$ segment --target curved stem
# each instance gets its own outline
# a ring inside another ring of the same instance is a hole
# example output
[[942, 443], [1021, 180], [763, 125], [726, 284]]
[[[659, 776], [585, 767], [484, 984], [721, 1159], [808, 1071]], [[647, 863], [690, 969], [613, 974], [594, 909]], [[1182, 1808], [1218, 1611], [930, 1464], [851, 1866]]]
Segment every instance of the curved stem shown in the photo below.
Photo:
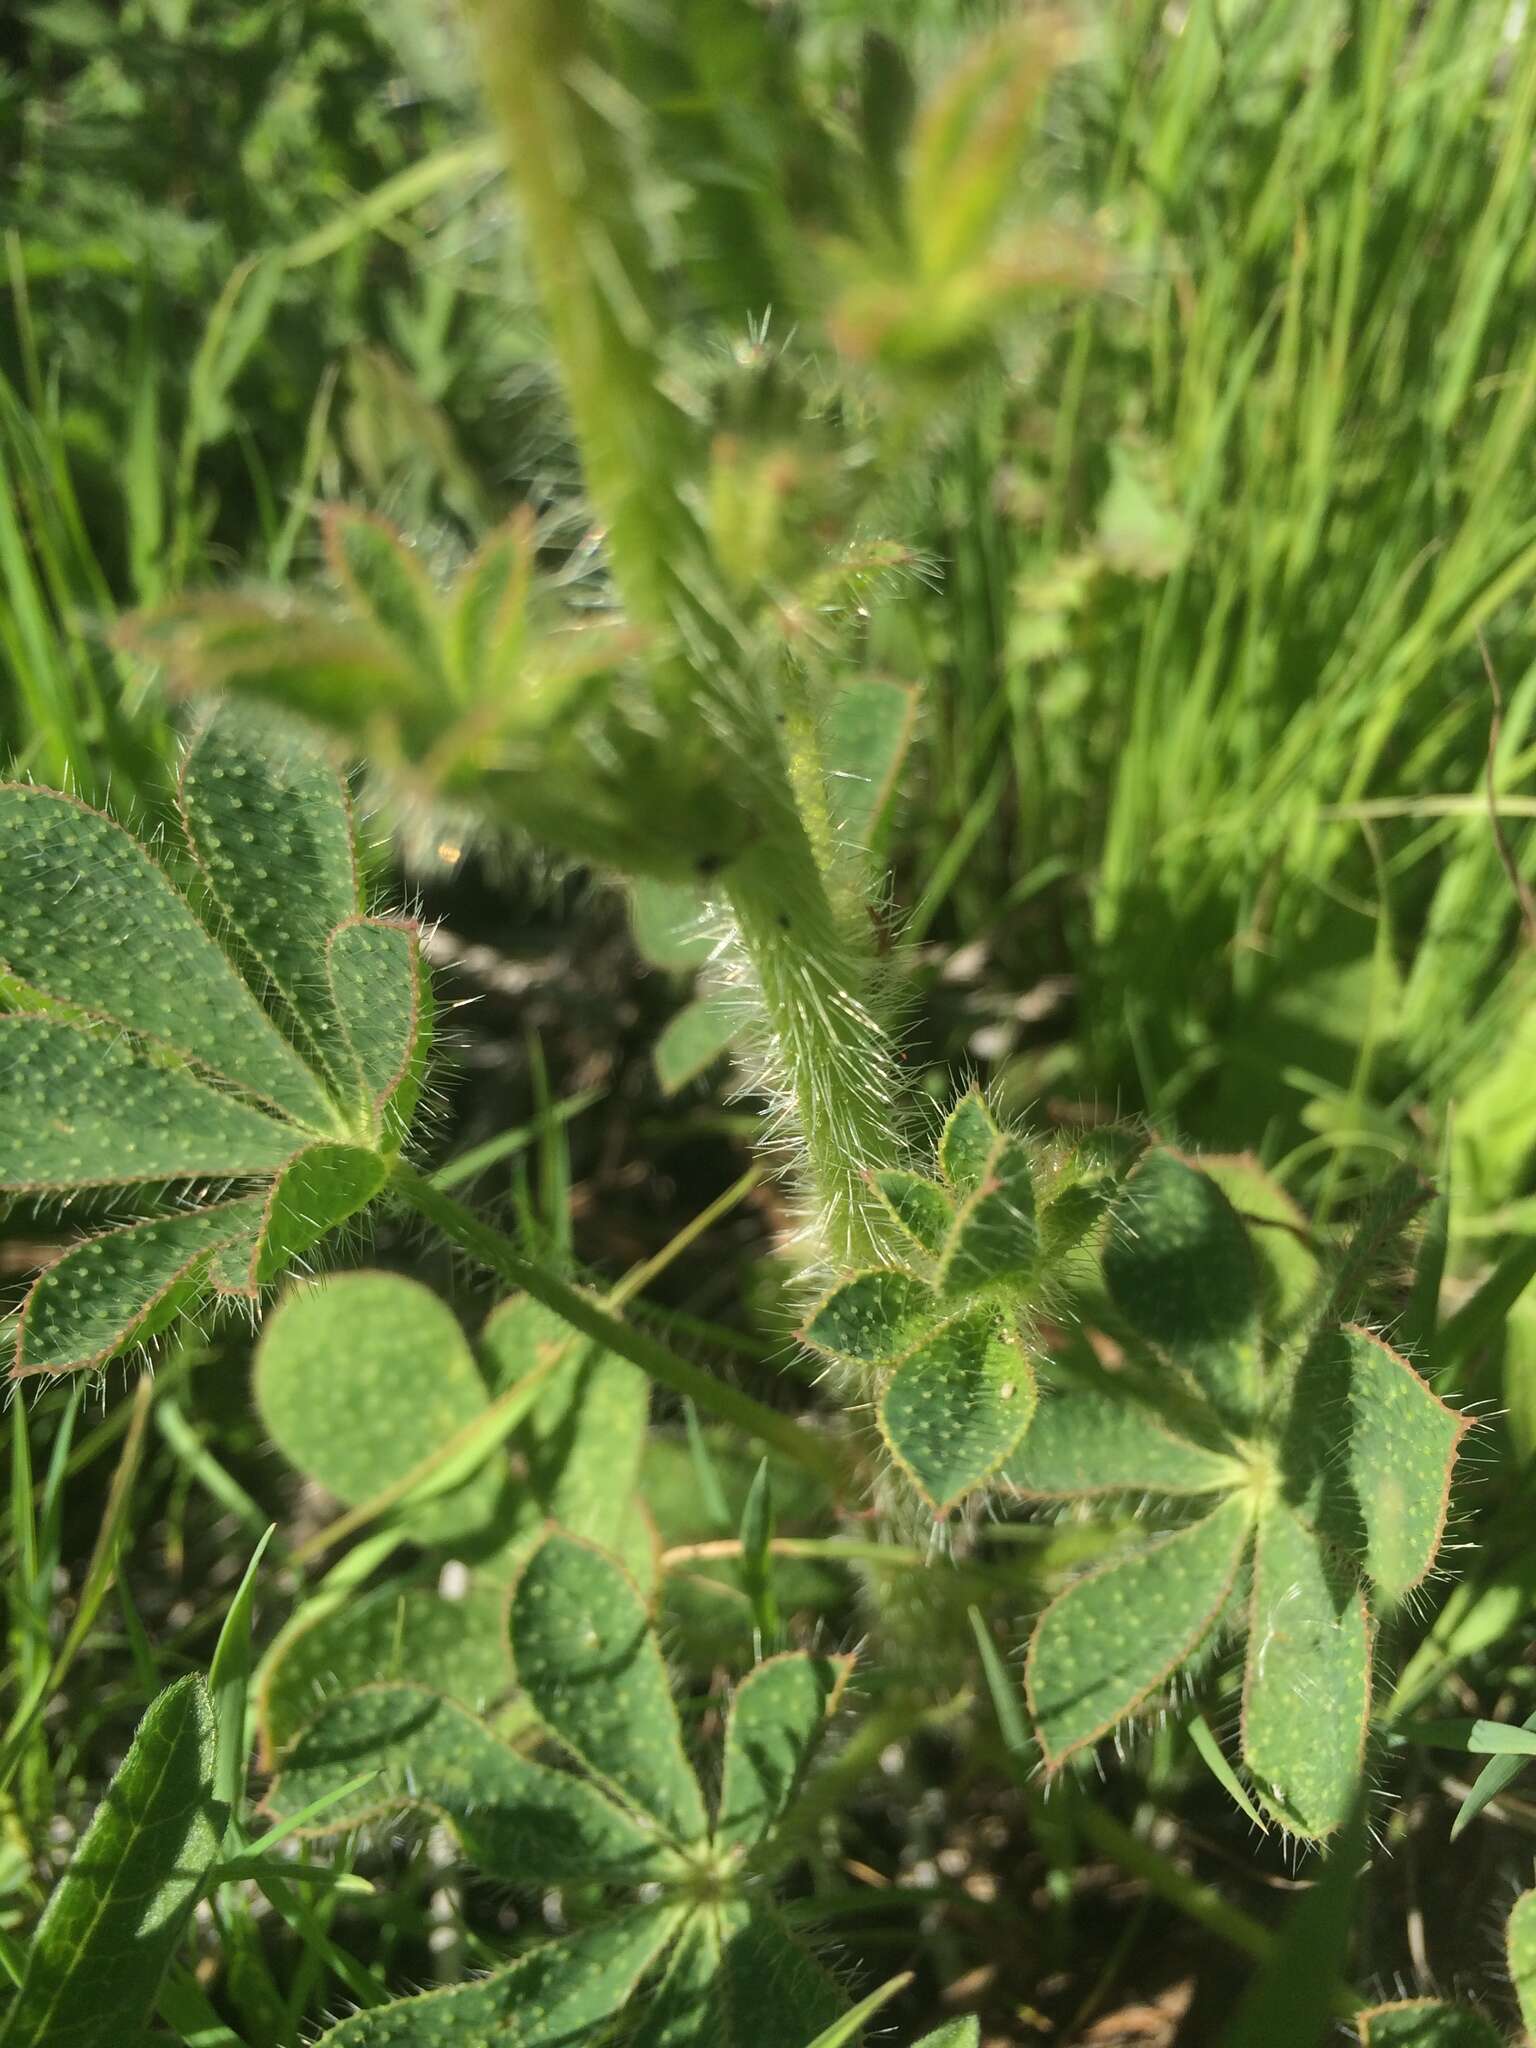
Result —
[[506, 1282], [541, 1302], [583, 1335], [638, 1367], [655, 1381], [750, 1434], [840, 1491], [852, 1478], [851, 1460], [837, 1441], [760, 1402], [681, 1357], [643, 1331], [615, 1316], [590, 1294], [566, 1282], [525, 1255], [516, 1244], [404, 1162], [396, 1162], [391, 1183], [404, 1200], [447, 1239]]

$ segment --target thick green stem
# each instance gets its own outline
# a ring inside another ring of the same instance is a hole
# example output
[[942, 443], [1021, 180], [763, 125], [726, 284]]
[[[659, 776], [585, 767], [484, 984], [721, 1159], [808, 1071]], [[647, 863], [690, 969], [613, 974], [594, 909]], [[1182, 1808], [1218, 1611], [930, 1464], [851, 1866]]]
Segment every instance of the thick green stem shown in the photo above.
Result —
[[850, 1479], [850, 1462], [838, 1443], [762, 1403], [685, 1360], [640, 1329], [611, 1314], [601, 1303], [525, 1256], [513, 1242], [405, 1163], [397, 1162], [391, 1181], [397, 1192], [443, 1236], [503, 1280], [541, 1302], [586, 1337], [638, 1367], [653, 1380], [741, 1429], [840, 1490]]

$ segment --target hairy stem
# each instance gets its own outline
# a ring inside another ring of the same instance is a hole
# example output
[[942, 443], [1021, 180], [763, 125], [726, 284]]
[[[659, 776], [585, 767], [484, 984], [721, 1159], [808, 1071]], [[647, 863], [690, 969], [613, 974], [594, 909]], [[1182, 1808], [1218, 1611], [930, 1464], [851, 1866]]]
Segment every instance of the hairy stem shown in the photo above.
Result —
[[640, 1329], [610, 1313], [598, 1300], [526, 1257], [514, 1243], [404, 1162], [396, 1163], [391, 1183], [404, 1200], [453, 1244], [509, 1284], [536, 1299], [589, 1339], [633, 1364], [653, 1380], [748, 1433], [839, 1490], [850, 1481], [850, 1463], [839, 1443], [755, 1399], [684, 1359]]
[[868, 1169], [896, 1163], [891, 1114], [896, 1091], [894, 1050], [876, 1013], [869, 939], [852, 933], [833, 907], [810, 840], [796, 818], [793, 829], [765, 839], [734, 862], [723, 879], [733, 915], [758, 986], [767, 1034], [767, 1083], [780, 1091], [800, 1145], [815, 1225], [828, 1253], [842, 1264], [863, 1264], [879, 1254], [879, 1219], [864, 1178]]

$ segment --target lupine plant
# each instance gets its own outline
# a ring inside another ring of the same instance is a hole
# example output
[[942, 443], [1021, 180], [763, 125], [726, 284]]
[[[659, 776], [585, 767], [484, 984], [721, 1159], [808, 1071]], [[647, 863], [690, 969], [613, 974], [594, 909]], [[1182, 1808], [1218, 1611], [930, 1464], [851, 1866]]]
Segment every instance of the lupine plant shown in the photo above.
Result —
[[[842, 102], [818, 101], [772, 11], [708, 0], [699, 25], [586, 0], [470, 0], [485, 89], [514, 163], [523, 228], [583, 467], [588, 540], [529, 509], [466, 550], [417, 544], [368, 509], [329, 508], [317, 588], [197, 595], [130, 623], [120, 641], [168, 678], [189, 712], [175, 834], [152, 848], [67, 794], [13, 784], [0, 797], [0, 1190], [82, 1218], [14, 1319], [16, 1376], [95, 1371], [237, 1305], [259, 1328], [254, 1409], [304, 1505], [337, 1512], [284, 1549], [296, 1606], [256, 1664], [245, 1582], [209, 1671], [162, 1694], [13, 1975], [0, 2048], [93, 2048], [108, 1985], [117, 2026], [224, 2040], [174, 1962], [198, 1902], [253, 1881], [357, 1998], [327, 2048], [842, 2047], [872, 2015], [807, 1948], [773, 1888], [817, 1853], [815, 1752], [854, 1667], [806, 1622], [794, 1648], [775, 1591], [774, 1467], [793, 1467], [868, 1541], [828, 1543], [857, 1578], [871, 1671], [913, 1625], [880, 1575], [897, 1564], [935, 1609], [974, 1584], [1007, 1615], [1009, 1670], [979, 1604], [972, 1618], [1007, 1751], [1043, 1837], [1094, 1745], [1242, 1672], [1238, 1773], [1213, 1743], [1206, 1757], [1240, 1805], [1304, 1843], [1339, 1834], [1361, 1802], [1376, 1687], [1440, 1554], [1463, 1418], [1375, 1325], [1372, 1290], [1425, 1192], [1411, 1173], [1391, 1176], [1352, 1234], [1309, 1221], [1253, 1160], [1194, 1158], [1137, 1130], [1030, 1132], [974, 1088], [927, 1116], [901, 1087], [902, 975], [875, 848], [915, 721], [913, 691], [878, 672], [868, 619], [892, 584], [923, 573], [886, 482], [1044, 298], [1105, 283], [1104, 252], [1077, 229], [1018, 206], [1040, 97], [1067, 48], [1054, 24], [1007, 24], [986, 35], [924, 101], [893, 42], [873, 34]], [[663, 1086], [679, 1090], [728, 1054], [791, 1193], [784, 1241], [808, 1412], [766, 1405], [662, 1341], [631, 1305], [456, 1198], [429, 1162], [434, 1003], [418, 922], [371, 905], [353, 811], [354, 780], [418, 843], [423, 823], [526, 842], [620, 882], [650, 956], [705, 977], [658, 1052]], [[450, 1837], [453, 1868], [543, 1896], [543, 1935], [466, 1980], [401, 1999], [350, 1963], [282, 1869], [301, 1842], [363, 1855], [427, 1833]], [[754, 1446], [739, 1536], [672, 1551], [728, 1550], [751, 1627], [751, 1667], [710, 1660], [728, 1704], [717, 1741], [684, 1734], [713, 1705], [665, 1666], [667, 1556], [641, 1483], [654, 1388], [686, 1432], [694, 1488], [717, 1487], [699, 1410]], [[381, 1213], [425, 1227], [506, 1290], [473, 1336], [437, 1292], [386, 1270], [313, 1275]], [[1422, 2001], [1361, 2014], [1362, 2042], [1480, 2043], [1482, 2022]], [[1039, 1537], [1038, 1517], [1074, 1526], [1088, 1569], [1009, 1571], [987, 1551], [998, 1529]], [[266, 1834], [250, 1833], [247, 1730], [257, 1741]], [[891, 1713], [921, 1688], [893, 1656]], [[1192, 1888], [1153, 1858], [1163, 1890], [1189, 1908]], [[976, 2043], [960, 2018], [926, 2048]], [[1145, 1873], [1145, 1843], [1111, 1848]]]

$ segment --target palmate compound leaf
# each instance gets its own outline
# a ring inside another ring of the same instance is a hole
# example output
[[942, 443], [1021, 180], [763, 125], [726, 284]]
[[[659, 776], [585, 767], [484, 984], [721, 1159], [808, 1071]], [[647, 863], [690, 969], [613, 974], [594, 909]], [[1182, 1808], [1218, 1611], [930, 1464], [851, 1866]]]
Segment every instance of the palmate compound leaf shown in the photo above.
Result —
[[485, 1977], [361, 2011], [321, 2035], [314, 2048], [472, 2048], [472, 2044], [495, 2044], [495, 2048], [572, 2048], [601, 2038], [600, 2029], [627, 2005], [640, 1982], [678, 1932], [683, 1917], [676, 1906], [641, 1907], [541, 1945]]
[[[327, 1704], [287, 1748], [265, 1804], [279, 1822], [323, 1799], [331, 1799], [312, 1831], [331, 1835], [412, 1807], [427, 1811], [449, 1823], [470, 1863], [495, 1878], [543, 1884], [603, 1881], [628, 1887], [678, 1872], [678, 1855], [638, 1819], [586, 1779], [530, 1760], [508, 1746], [467, 1709], [420, 1684], [382, 1684], [347, 1691]], [[376, 1775], [339, 1802], [334, 1797], [366, 1770]]]
[[160, 1983], [204, 1880], [219, 1854], [226, 1817], [213, 1799], [215, 1722], [203, 1679], [195, 1675], [178, 1681], [153, 1702], [38, 1924], [27, 1958], [23, 1978], [0, 2027], [0, 2048], [98, 2048], [108, 2038], [122, 2038], [147, 2021]]
[[[445, 1817], [471, 1861], [522, 1886], [581, 1878], [618, 1887], [655, 1884], [661, 1896], [648, 1921], [632, 1912], [532, 1953], [476, 1984], [362, 2013], [324, 2037], [333, 2048], [449, 2048], [480, 2040], [548, 2048], [587, 2040], [677, 1938], [667, 1970], [636, 2011], [634, 2041], [656, 2048], [799, 2048], [847, 2007], [839, 1987], [790, 1936], [740, 1866], [773, 1840], [852, 1661], [795, 1653], [767, 1660], [740, 1685], [728, 1720], [720, 1810], [712, 1831], [682, 1745], [655, 1638], [637, 1596], [616, 1564], [585, 1544], [551, 1531], [529, 1562], [514, 1594], [511, 1629], [516, 1670], [545, 1729], [583, 1770], [583, 1776], [537, 1764], [512, 1749], [464, 1708], [418, 1685], [373, 1685], [330, 1699], [290, 1744], [267, 1804], [278, 1819], [338, 1792], [371, 1767], [378, 1775], [326, 1811], [316, 1830], [329, 1833], [410, 1806]], [[593, 1952], [611, 1960], [620, 1953], [634, 1963], [627, 1981], [617, 1960], [573, 2002], [566, 1979], [581, 1979]]]
[[1376, 2007], [1356, 2015], [1356, 2029], [1362, 2048], [1505, 2048], [1500, 2033], [1482, 2014], [1467, 2008], [1455, 2007], [1436, 2000], [1412, 2000]]
[[1211, 1634], [1231, 1595], [1249, 1542], [1252, 1512], [1246, 1499], [1236, 1498], [1220, 1503], [1204, 1518], [1094, 1569], [1058, 1596], [1042, 1614], [1030, 1642], [1026, 1666], [1026, 1691], [1045, 1760], [1053, 1767], [1101, 1736], [1154, 1695]]
[[[348, 1506], [359, 1505], [403, 1480], [422, 1462], [484, 1416], [490, 1404], [486, 1385], [454, 1315], [430, 1290], [397, 1274], [356, 1271], [292, 1290], [266, 1321], [256, 1355], [254, 1394], [268, 1433], [291, 1464]], [[494, 1463], [489, 1461], [451, 1492], [408, 1508], [408, 1531], [417, 1542], [444, 1542], [482, 1527], [495, 1512], [502, 1484]]]
[[937, 1516], [943, 1516], [997, 1471], [1029, 1428], [1037, 1399], [1033, 1366], [1019, 1343], [1001, 1336], [994, 1314], [984, 1310], [965, 1314], [929, 1333], [905, 1357], [898, 1359], [878, 1401], [878, 1423], [888, 1450]]
[[[0, 786], [0, 978], [17, 1013], [0, 1020], [0, 1190], [42, 1195], [109, 1186], [180, 1196], [167, 1214], [84, 1240], [41, 1276], [22, 1319], [13, 1369], [21, 1375], [97, 1365], [151, 1334], [205, 1290], [252, 1295], [281, 1267], [369, 1202], [382, 1184], [429, 1037], [430, 1011], [415, 928], [362, 917], [346, 790], [318, 752], [291, 731], [253, 724], [245, 713], [217, 711], [192, 744], [181, 789], [184, 829], [229, 942], [217, 940], [154, 859], [112, 820], [55, 791]], [[212, 1179], [236, 1197], [210, 1203], [200, 1187]]]
[[1314, 1839], [1330, 1834], [1346, 1820], [1356, 1793], [1364, 1750], [1370, 1703], [1371, 1627], [1359, 1572], [1345, 1557], [1323, 1544], [1280, 1502], [1270, 1502], [1261, 1512], [1256, 1540], [1243, 1707], [1243, 1756], [1261, 1802], [1294, 1834]]

